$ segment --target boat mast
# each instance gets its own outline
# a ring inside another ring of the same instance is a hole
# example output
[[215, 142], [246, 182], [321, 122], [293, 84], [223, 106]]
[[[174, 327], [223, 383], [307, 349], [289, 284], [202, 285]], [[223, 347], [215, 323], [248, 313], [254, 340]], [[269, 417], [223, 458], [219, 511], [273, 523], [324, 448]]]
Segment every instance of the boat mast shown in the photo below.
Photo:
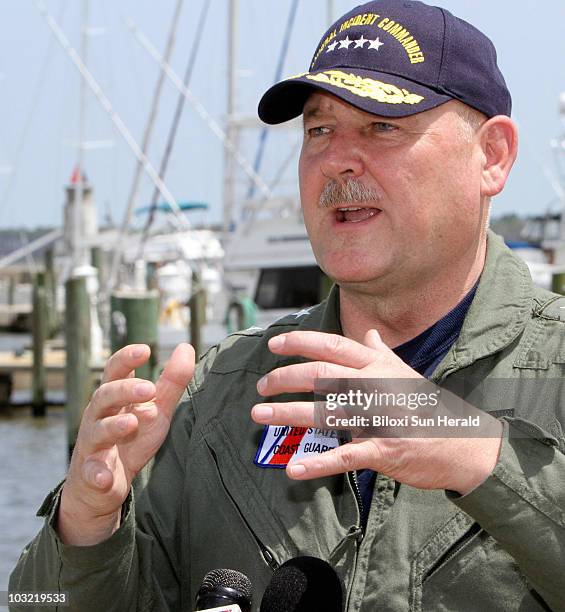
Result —
[[[84, 165], [87, 115], [86, 110], [87, 94], [85, 81], [80, 78], [79, 136], [77, 162], [77, 175], [76, 194], [72, 211], [71, 252], [72, 271], [86, 264], [86, 249], [84, 244], [83, 227], [84, 172]], [[83, 0], [82, 6], [81, 55], [84, 65], [87, 66], [88, 52], [88, 24], [90, 8], [90, 0]]]
[[327, 15], [328, 27], [332, 25], [334, 23], [335, 7], [335, 0], [327, 0]]
[[[235, 123], [236, 87], [238, 57], [237, 56], [238, 45], [239, 9], [239, 0], [230, 0], [229, 6], [228, 23], [228, 79], [227, 102], [227, 137], [237, 151], [239, 131]], [[223, 225], [224, 239], [228, 236], [233, 220], [233, 214], [235, 199], [235, 166], [233, 157], [226, 149], [224, 158], [225, 170], [224, 197], [224, 214]]]
[[[555, 160], [557, 175], [558, 191], [561, 201], [560, 240], [565, 243], [565, 172], [563, 169], [563, 160], [565, 160], [565, 131], [559, 138], [551, 143], [555, 153]], [[565, 91], [560, 94], [559, 101], [559, 112], [561, 120], [563, 126], [565, 126]]]

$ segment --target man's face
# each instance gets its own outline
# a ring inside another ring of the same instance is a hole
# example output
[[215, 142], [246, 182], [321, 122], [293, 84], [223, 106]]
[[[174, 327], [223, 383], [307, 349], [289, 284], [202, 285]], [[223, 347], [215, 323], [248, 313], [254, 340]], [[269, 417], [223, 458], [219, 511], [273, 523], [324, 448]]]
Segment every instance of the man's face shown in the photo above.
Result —
[[[364, 112], [325, 92], [314, 92], [304, 106], [304, 139], [299, 166], [301, 200], [306, 227], [319, 265], [329, 276], [342, 285], [376, 281], [386, 288], [407, 282], [428, 282], [459, 258], [470, 257], [485, 224], [485, 211], [481, 209], [480, 180], [481, 148], [463, 135], [462, 120], [456, 111], [456, 102], [450, 102], [434, 109], [408, 117], [397, 119], [384, 118]], [[346, 201], [350, 196], [339, 187], [348, 184], [357, 192], [356, 201]]]

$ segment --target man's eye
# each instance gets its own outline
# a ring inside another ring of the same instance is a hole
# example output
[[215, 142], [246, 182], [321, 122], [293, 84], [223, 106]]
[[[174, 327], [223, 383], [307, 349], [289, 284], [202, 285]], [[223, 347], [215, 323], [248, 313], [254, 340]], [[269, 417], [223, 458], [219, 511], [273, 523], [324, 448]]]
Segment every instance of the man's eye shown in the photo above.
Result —
[[329, 128], [328, 128], [324, 126], [315, 126], [317, 127], [312, 127], [307, 129], [307, 132], [309, 136], [314, 137], [321, 136], [325, 135], [329, 133]]
[[378, 132], [387, 132], [394, 131], [398, 128], [394, 125], [386, 122], [374, 122], [373, 125], [374, 130]]

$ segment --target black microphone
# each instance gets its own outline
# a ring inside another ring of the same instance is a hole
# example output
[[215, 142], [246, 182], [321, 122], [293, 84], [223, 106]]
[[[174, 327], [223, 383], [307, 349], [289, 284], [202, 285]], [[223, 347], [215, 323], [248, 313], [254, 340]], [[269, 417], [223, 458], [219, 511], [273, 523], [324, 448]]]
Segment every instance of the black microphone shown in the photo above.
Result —
[[251, 608], [252, 592], [252, 587], [249, 578], [240, 572], [229, 569], [216, 569], [207, 573], [204, 578], [201, 586], [196, 596], [195, 611], [200, 611], [216, 609], [246, 612], [250, 612]]
[[319, 558], [303, 556], [289, 560], [277, 569], [265, 591], [260, 608], [260, 612], [312, 612], [320, 609], [326, 612], [343, 612], [343, 596], [341, 583], [334, 569], [326, 562]]

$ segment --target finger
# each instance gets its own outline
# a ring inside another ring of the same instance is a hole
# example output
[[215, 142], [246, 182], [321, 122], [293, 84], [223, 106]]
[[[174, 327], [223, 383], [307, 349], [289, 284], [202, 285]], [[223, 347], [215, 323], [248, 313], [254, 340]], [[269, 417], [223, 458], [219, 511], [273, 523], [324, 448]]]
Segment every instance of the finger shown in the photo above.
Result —
[[319, 454], [314, 457], [302, 458], [295, 461], [291, 461], [287, 467], [287, 473], [291, 479], [305, 480], [338, 474], [361, 469], [365, 469], [375, 465], [376, 461], [375, 454], [375, 446], [374, 442], [368, 440], [360, 442], [349, 443]]
[[194, 373], [195, 363], [195, 353], [193, 347], [185, 342], [177, 346], [166, 365], [159, 379], [156, 384], [156, 402], [159, 408], [169, 418], [184, 392]]
[[89, 455], [99, 450], [106, 448], [110, 448], [122, 439], [134, 432], [138, 427], [138, 419], [134, 414], [128, 413], [123, 413], [117, 415], [109, 416], [98, 420], [94, 423], [91, 436], [89, 438], [89, 448], [85, 450]]
[[104, 462], [96, 459], [88, 459], [82, 466], [82, 480], [89, 486], [94, 489], [101, 491], [109, 490], [113, 483], [114, 477], [113, 473]]
[[142, 344], [133, 344], [121, 348], [110, 357], [105, 367], [102, 381], [105, 382], [132, 377], [135, 369], [146, 363], [150, 355], [150, 349], [148, 345]]
[[102, 417], [114, 414], [122, 408], [131, 404], [146, 402], [154, 398], [156, 393], [156, 387], [152, 382], [137, 378], [128, 378], [105, 383], [98, 388], [94, 394], [87, 410], [84, 415], [93, 421]]
[[359, 376], [358, 370], [330, 363], [322, 362], [310, 362], [301, 364], [294, 364], [275, 369], [260, 379], [257, 384], [257, 388], [259, 393], [264, 396], [276, 395], [285, 392], [291, 392], [314, 391], [316, 379], [331, 379], [354, 378]]
[[284, 355], [299, 355], [310, 359], [323, 361], [354, 368], [362, 368], [375, 361], [376, 357], [374, 349], [340, 335], [309, 331], [296, 331], [275, 336], [269, 340], [269, 349], [274, 353]]
[[312, 427], [315, 425], [314, 420], [314, 404], [311, 402], [290, 402], [286, 403], [258, 404], [252, 408], [251, 415], [254, 421], [260, 424], [277, 425], [290, 425], [298, 427]]
[[379, 333], [376, 329], [369, 329], [365, 335], [363, 343], [368, 347], [375, 349], [379, 349], [383, 343]]

